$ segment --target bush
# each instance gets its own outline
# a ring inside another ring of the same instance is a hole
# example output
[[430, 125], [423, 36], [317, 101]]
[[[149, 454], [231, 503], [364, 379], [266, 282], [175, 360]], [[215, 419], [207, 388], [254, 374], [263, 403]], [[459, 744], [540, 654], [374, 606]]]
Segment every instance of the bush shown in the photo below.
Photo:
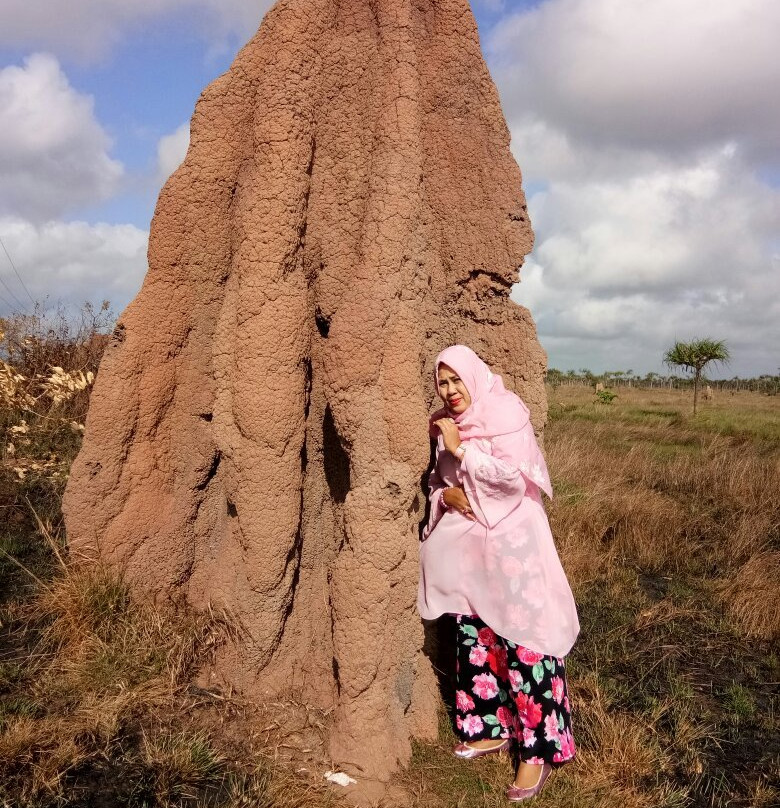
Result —
[[617, 398], [617, 394], [612, 391], [606, 389], [597, 391], [595, 395], [598, 403], [607, 405], [611, 404]]
[[45, 500], [62, 491], [71, 461], [79, 449], [91, 390], [104, 349], [109, 340], [114, 317], [106, 300], [98, 310], [85, 303], [75, 321], [61, 307], [52, 314], [19, 315], [0, 320], [0, 474], [2, 505], [7, 508], [19, 507], [24, 499], [41, 494]]

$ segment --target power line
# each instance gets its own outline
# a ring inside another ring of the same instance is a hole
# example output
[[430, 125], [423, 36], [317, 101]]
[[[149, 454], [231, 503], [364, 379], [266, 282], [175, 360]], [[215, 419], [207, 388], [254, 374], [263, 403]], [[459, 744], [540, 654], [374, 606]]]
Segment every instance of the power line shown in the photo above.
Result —
[[4, 303], [10, 309], [13, 311], [14, 307], [13, 304], [9, 303], [9, 301], [1, 295], [0, 296], [0, 302]]
[[14, 301], [16, 301], [17, 306], [16, 307], [12, 305], [11, 306], [12, 309], [17, 307], [21, 309], [24, 314], [28, 313], [23, 305], [0, 275], [0, 282]]
[[16, 266], [9, 253], [1, 236], [0, 237], [0, 245], [5, 253], [18, 279], [31, 302], [35, 307], [35, 302], [24, 282]]

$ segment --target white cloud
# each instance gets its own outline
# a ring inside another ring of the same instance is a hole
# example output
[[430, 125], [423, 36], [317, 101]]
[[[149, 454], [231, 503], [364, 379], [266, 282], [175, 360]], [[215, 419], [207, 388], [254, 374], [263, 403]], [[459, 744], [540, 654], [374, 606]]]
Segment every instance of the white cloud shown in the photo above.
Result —
[[776, 89], [780, 82], [780, 62], [777, 58], [776, 32], [780, 29], [780, 5], [774, 0], [732, 0], [720, 3], [709, 0], [660, 0], [630, 4], [621, 0], [548, 0], [528, 10], [506, 16], [488, 38], [488, 49], [503, 88], [502, 96], [512, 125], [529, 115], [585, 144], [609, 145], [674, 152], [734, 140], [759, 160], [777, 160], [776, 144], [780, 139], [780, 106], [776, 102]]
[[780, 194], [752, 178], [734, 151], [727, 149], [707, 156], [681, 170], [677, 165], [624, 179], [552, 183], [548, 189], [532, 196], [529, 210], [537, 235], [536, 246], [513, 296], [534, 312], [542, 343], [549, 349], [551, 365], [567, 367], [658, 369], [663, 352], [674, 340], [708, 335], [725, 340], [733, 348], [734, 364], [743, 373], [773, 372], [777, 364], [776, 347], [780, 342], [780, 270], [772, 245], [780, 215]]
[[[609, 142], [586, 142], [530, 113], [515, 116], [511, 123], [512, 150], [522, 169], [525, 183], [546, 183], [558, 181], [629, 180], [634, 176], [669, 170], [673, 165], [684, 171], [700, 155], [711, 153], [715, 147], [709, 146], [693, 152], [656, 150]], [[720, 148], [736, 149], [735, 143], [720, 143]], [[505, 78], [499, 78], [499, 88], [504, 89]]]
[[190, 122], [185, 122], [172, 133], [164, 136], [160, 139], [157, 149], [158, 178], [160, 182], [164, 182], [182, 163], [186, 155], [190, 139]]
[[121, 164], [108, 156], [111, 140], [95, 117], [91, 98], [78, 92], [71, 86], [54, 56], [37, 54], [28, 58], [23, 67], [9, 66], [0, 71], [0, 213], [14, 213], [40, 221], [86, 203], [105, 199], [115, 191], [123, 172]]
[[550, 267], [549, 283], [565, 285], [585, 276], [591, 293], [602, 295], [618, 292], [647, 291], [668, 296], [706, 281], [707, 287], [734, 284], [734, 266], [755, 270], [769, 262], [771, 238], [780, 214], [780, 195], [751, 178], [734, 154], [723, 150], [684, 168], [673, 166], [618, 181], [559, 182], [535, 197], [532, 210], [540, 241], [535, 253], [537, 261]]
[[[148, 232], [131, 225], [88, 224], [83, 222], [52, 222], [37, 224], [18, 217], [0, 217], [0, 235], [31, 295], [36, 301], [79, 305], [85, 301], [98, 302], [108, 298], [116, 312], [121, 310], [138, 291], [147, 268]], [[29, 300], [3, 254], [0, 258], [0, 276], [21, 302], [27, 304]], [[13, 303], [6, 288], [0, 284], [0, 296]], [[7, 305], [1, 303], [4, 314], [10, 313]]]
[[3, 24], [0, 28], [0, 45], [30, 49], [45, 49], [64, 57], [82, 60], [92, 60], [106, 55], [132, 29], [162, 21], [171, 15], [179, 15], [177, 24], [193, 26], [209, 41], [218, 41], [230, 37], [248, 38], [257, 28], [264, 14], [272, 4], [272, 0], [131, 0], [70, 0], [66, 3], [56, 0], [3, 0]]
[[773, 33], [780, 25], [780, 5], [772, 0], [733, 0], [727, 4], [703, 0], [656, 0], [650, 3], [626, 3], [621, 0], [548, 0], [505, 16], [487, 38], [489, 58], [512, 133], [513, 149], [532, 193], [528, 204], [537, 242], [513, 296], [532, 310], [552, 365], [565, 368], [658, 370], [662, 354], [674, 339], [708, 335], [726, 340], [733, 349], [735, 373], [774, 372], [778, 362], [775, 346], [780, 343], [780, 267], [777, 256], [780, 191], [760, 179], [777, 168], [780, 110], [774, 96], [780, 75]]

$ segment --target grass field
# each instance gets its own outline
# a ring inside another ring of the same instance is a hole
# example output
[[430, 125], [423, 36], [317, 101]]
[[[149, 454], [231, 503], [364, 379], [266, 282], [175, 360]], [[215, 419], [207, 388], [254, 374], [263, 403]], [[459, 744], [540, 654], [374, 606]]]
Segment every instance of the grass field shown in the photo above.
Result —
[[[717, 396], [693, 420], [689, 392], [622, 388], [612, 405], [599, 404], [589, 387], [562, 387], [548, 391], [551, 416], [544, 441], [557, 497], [548, 506], [553, 532], [578, 602], [583, 632], [570, 657], [570, 682], [575, 704], [574, 726], [579, 745], [578, 761], [556, 773], [534, 805], [612, 808], [670, 806], [767, 806], [779, 803], [780, 719], [778, 712], [780, 613], [780, 399], [751, 393]], [[448, 757], [448, 725], [443, 721], [441, 745], [418, 745], [406, 782], [416, 789], [418, 806], [504, 806], [503, 791], [512, 770], [508, 761], [486, 759], [463, 764]]]
[[[540, 808], [622, 808], [696, 806], [760, 808], [780, 803], [776, 777], [780, 764], [778, 701], [780, 617], [780, 398], [747, 393], [717, 395], [693, 420], [689, 392], [620, 388], [613, 404], [598, 404], [590, 388], [575, 386], [548, 390], [551, 416], [544, 441], [557, 497], [548, 508], [559, 551], [578, 601], [583, 632], [568, 662], [579, 758], [553, 776], [535, 804]], [[19, 460], [4, 451], [0, 481], [0, 806], [53, 806], [337, 806], [343, 799], [323, 786], [314, 753], [327, 729], [327, 718], [299, 704], [283, 705], [291, 719], [287, 735], [261, 717], [263, 708], [194, 688], [191, 673], [230, 627], [217, 615], [162, 615], [131, 603], [122, 585], [99, 570], [75, 570], [60, 561], [59, 497], [64, 482], [51, 471], [68, 463], [79, 443], [67, 430], [40, 450], [56, 454], [58, 466], [14, 472]], [[512, 767], [507, 757], [465, 762], [452, 759], [449, 720], [443, 711], [439, 743], [415, 745], [412, 763], [396, 780], [401, 789], [384, 804], [442, 807], [502, 806]], [[4, 412], [2, 424], [8, 443], [19, 417]]]

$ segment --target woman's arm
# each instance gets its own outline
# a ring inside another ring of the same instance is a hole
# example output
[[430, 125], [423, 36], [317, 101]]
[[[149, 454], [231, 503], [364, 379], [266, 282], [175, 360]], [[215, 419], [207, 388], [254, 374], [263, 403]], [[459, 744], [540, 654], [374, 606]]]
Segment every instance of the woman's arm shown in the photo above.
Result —
[[522, 433], [513, 433], [492, 439], [492, 453], [488, 454], [477, 447], [472, 441], [465, 448], [461, 462], [461, 468], [465, 490], [479, 520], [491, 528], [495, 526], [519, 505], [527, 490], [527, 480], [516, 458], [520, 458], [523, 441]]
[[422, 538], [425, 541], [445, 511], [447, 506], [443, 501], [443, 493], [447, 487], [441, 479], [435, 466], [430, 473], [428, 479], [430, 510], [428, 523], [423, 531]]

